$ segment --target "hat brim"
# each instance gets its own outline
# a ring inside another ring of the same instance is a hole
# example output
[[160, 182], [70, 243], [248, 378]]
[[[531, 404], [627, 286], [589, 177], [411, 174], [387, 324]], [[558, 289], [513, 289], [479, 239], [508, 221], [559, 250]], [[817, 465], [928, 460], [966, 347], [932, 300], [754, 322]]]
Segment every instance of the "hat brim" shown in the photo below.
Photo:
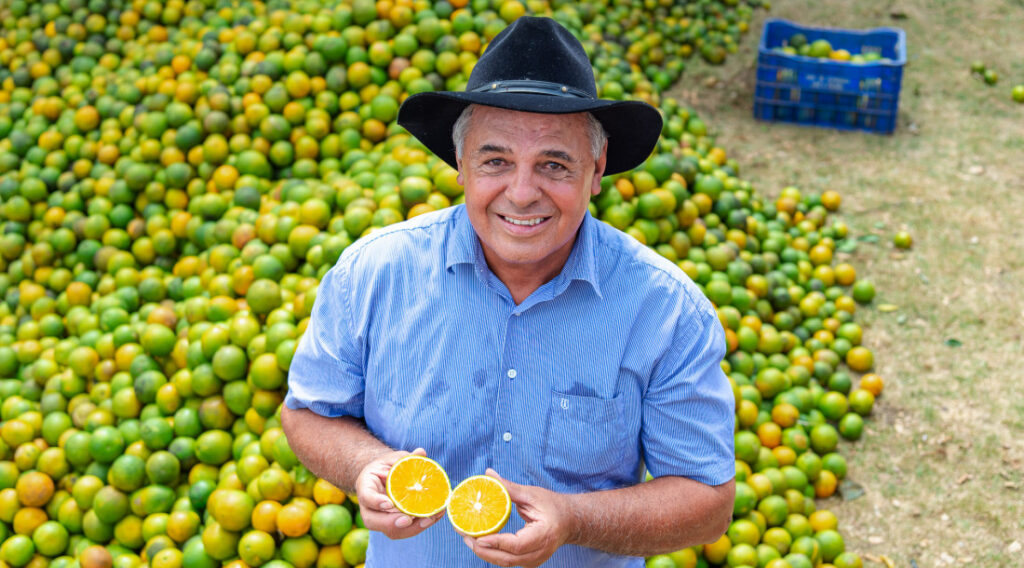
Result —
[[454, 168], [458, 168], [452, 134], [453, 126], [464, 109], [471, 103], [518, 111], [549, 114], [564, 114], [591, 112], [602, 124], [608, 136], [607, 162], [605, 176], [629, 170], [641, 164], [650, 155], [661, 133], [662, 119], [657, 109], [641, 101], [620, 101], [519, 93], [469, 92], [423, 92], [408, 97], [400, 108], [397, 121], [436, 155]]

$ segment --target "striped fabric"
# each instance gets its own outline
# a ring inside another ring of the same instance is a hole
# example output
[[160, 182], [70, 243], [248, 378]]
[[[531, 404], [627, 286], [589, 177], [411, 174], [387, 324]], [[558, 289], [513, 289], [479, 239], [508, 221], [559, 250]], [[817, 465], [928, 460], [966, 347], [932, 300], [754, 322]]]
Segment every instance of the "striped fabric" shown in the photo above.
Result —
[[[350, 246], [323, 279], [308, 328], [291, 363], [286, 403], [291, 409], [308, 408], [321, 415], [362, 417], [371, 431], [390, 447], [410, 451], [421, 446], [445, 468], [454, 484], [489, 467], [511, 480], [568, 494], [623, 487], [641, 482], [646, 468], [655, 476], [684, 476], [713, 486], [729, 481], [734, 475], [732, 391], [718, 364], [725, 353], [724, 334], [711, 305], [680, 269], [623, 233], [587, 215], [563, 272], [518, 305], [488, 267], [463, 206], [416, 217], [375, 233]], [[376, 532], [370, 537], [369, 567], [433, 566], [446, 567], [485, 566], [443, 520], [415, 538], [393, 541]], [[564, 546], [545, 565], [563, 567], [641, 567], [643, 559], [615, 556], [577, 546]], [[504, 531], [518, 531], [524, 524], [515, 511]]]

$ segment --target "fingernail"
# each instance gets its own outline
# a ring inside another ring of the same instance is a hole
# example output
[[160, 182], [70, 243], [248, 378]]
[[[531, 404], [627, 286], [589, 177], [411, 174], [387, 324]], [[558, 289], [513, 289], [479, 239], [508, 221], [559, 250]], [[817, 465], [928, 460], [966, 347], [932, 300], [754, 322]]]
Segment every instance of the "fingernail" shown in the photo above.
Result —
[[487, 542], [478, 540], [477, 542], [477, 546], [481, 548], [492, 548], [492, 546]]
[[434, 519], [429, 518], [425, 518], [420, 520], [420, 524], [419, 522], [421, 528], [426, 528], [433, 524], [434, 520]]
[[410, 517], [402, 515], [395, 522], [395, 526], [399, 528], [405, 528], [411, 525], [413, 521]]
[[463, 537], [464, 542], [468, 547], [473, 548], [473, 543], [471, 538], [467, 536]]

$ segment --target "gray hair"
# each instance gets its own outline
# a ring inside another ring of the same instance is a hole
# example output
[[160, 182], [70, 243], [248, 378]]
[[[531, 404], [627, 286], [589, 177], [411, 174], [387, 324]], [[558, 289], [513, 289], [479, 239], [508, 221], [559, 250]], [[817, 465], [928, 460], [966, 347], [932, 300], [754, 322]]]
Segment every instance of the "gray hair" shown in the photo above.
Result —
[[[597, 161], [609, 136], [600, 121], [590, 112], [586, 112], [586, 126], [588, 137], [590, 141], [593, 158]], [[466, 135], [469, 129], [470, 119], [476, 104], [469, 104], [462, 112], [453, 127], [453, 140], [457, 159], [461, 159]]]

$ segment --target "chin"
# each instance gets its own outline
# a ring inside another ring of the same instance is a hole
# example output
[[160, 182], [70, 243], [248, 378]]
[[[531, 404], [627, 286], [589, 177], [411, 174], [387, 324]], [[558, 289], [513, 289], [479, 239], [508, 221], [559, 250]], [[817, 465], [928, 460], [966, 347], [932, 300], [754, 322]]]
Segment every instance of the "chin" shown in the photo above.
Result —
[[498, 252], [498, 257], [503, 261], [510, 264], [523, 265], [540, 264], [546, 256], [538, 254], [537, 248], [530, 247], [524, 251], [522, 248], [512, 250], [506, 249]]

